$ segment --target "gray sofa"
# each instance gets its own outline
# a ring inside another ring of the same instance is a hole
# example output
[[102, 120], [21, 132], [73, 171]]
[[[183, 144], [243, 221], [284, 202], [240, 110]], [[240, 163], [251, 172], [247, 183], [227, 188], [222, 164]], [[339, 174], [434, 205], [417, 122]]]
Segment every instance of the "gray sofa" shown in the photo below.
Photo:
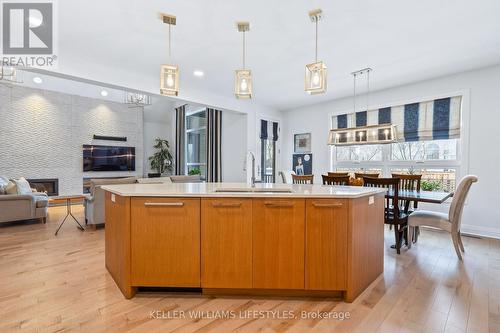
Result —
[[121, 184], [132, 184], [137, 182], [137, 177], [129, 177], [127, 178], [105, 179], [92, 179], [90, 183], [90, 196], [87, 197], [84, 202], [85, 212], [85, 219], [87, 224], [93, 226], [105, 223], [105, 191], [101, 187], [102, 185]]
[[24, 220], [39, 219], [45, 224], [48, 211], [48, 196], [44, 193], [32, 193], [23, 195], [11, 194], [6, 194], [0, 195], [0, 223]]
[[184, 183], [198, 183], [202, 181], [199, 175], [194, 175], [192, 176], [173, 176], [157, 178], [140, 178], [134, 177], [110, 179], [92, 179], [90, 182], [90, 196], [86, 198], [84, 202], [86, 223], [91, 226], [94, 227], [101, 224], [105, 224], [105, 191], [100, 187], [104, 185], [121, 184], [131, 184], [135, 183], [150, 184]]

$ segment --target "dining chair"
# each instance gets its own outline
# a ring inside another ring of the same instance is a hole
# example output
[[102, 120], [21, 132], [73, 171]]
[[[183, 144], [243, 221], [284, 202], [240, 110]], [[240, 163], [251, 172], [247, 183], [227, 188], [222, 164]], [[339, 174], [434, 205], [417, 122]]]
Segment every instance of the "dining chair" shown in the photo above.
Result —
[[330, 177], [342, 177], [349, 176], [349, 172], [327, 172], [327, 175]]
[[462, 213], [466, 198], [472, 184], [478, 181], [478, 177], [473, 175], [466, 175], [459, 183], [452, 200], [448, 214], [444, 213], [421, 210], [415, 212], [408, 217], [408, 246], [410, 249], [412, 241], [411, 237], [414, 233], [410, 229], [420, 226], [428, 226], [441, 229], [450, 233], [455, 250], [459, 260], [463, 260], [462, 256], [462, 252], [465, 252], [460, 232]]
[[[412, 175], [408, 174], [392, 173], [392, 178], [401, 178], [400, 186], [400, 190], [417, 191], [421, 191], [421, 181], [422, 175]], [[413, 201], [413, 209], [410, 208], [412, 201], [410, 200], [404, 200], [401, 204], [403, 208], [405, 213], [409, 215], [418, 208], [418, 201]], [[418, 226], [414, 231], [414, 236], [413, 241], [416, 242], [420, 233]]]
[[[400, 190], [417, 191], [419, 192], [421, 189], [421, 181], [422, 175], [412, 175], [406, 174], [392, 173], [392, 177], [401, 179], [400, 186]], [[407, 213], [411, 213], [410, 207], [411, 201], [409, 200], [404, 203], [405, 211]], [[418, 209], [418, 201], [413, 201], [413, 210]]]
[[314, 175], [296, 175], [292, 174], [293, 185], [294, 184], [313, 184], [313, 181]]
[[393, 226], [395, 235], [397, 255], [400, 251], [403, 239], [405, 239], [405, 243], [408, 244], [408, 240], [406, 236], [405, 229], [407, 228], [408, 216], [405, 212], [400, 209], [399, 195], [400, 183], [400, 178], [380, 178], [364, 177], [364, 187], [371, 187], [386, 188], [391, 191], [392, 197], [386, 196], [386, 199], [384, 213], [384, 223]]
[[355, 178], [362, 178], [366, 177], [375, 178], [379, 178], [380, 173], [359, 173], [355, 172]]
[[291, 170], [286, 170], [288, 171], [279, 171], [278, 175], [279, 175], [281, 179], [283, 184], [288, 184], [292, 183], [291, 175], [295, 174], [295, 172]]
[[322, 175], [323, 186], [324, 185], [339, 185], [348, 186], [349, 184], [350, 178], [348, 175], [342, 176], [332, 176]]

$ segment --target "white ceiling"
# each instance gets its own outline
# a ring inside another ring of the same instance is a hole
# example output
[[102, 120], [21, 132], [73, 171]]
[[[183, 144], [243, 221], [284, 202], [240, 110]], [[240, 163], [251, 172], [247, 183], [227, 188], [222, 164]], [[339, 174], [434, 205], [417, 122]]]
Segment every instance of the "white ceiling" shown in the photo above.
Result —
[[[167, 60], [167, 27], [159, 20], [159, 11], [177, 15], [178, 25], [173, 30], [173, 59], [181, 68], [181, 98], [196, 101], [197, 96], [207, 95], [231, 102], [235, 110], [240, 105], [261, 105], [281, 110], [346, 96], [352, 94], [352, 79], [349, 72], [368, 66], [373, 68], [372, 89], [376, 90], [480, 67], [500, 63], [500, 0], [404, 0], [326, 1], [296, 0], [292, 1], [264, 0], [243, 1], [239, 0], [150, 0], [146, 1], [132, 0], [66, 0], [58, 1], [59, 61], [59, 72], [146, 91], [157, 92], [159, 85], [159, 65]], [[324, 18], [319, 27], [319, 58], [325, 61], [328, 67], [328, 94], [309, 96], [304, 91], [304, 65], [314, 60], [314, 26], [309, 20], [307, 11], [319, 7], [324, 10]], [[234, 70], [241, 66], [241, 34], [236, 31], [235, 22], [241, 20], [251, 21], [251, 30], [247, 35], [247, 65], [254, 71], [254, 101], [236, 101], [233, 96]], [[205, 78], [194, 77], [192, 72], [197, 69], [205, 71]]]

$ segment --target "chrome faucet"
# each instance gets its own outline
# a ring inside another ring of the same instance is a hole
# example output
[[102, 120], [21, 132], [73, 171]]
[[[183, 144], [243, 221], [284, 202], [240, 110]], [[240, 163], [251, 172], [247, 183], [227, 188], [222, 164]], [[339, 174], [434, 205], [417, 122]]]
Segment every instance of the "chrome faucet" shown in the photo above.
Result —
[[255, 173], [255, 154], [254, 156], [253, 152], [250, 151], [248, 152], [251, 158], [251, 166], [252, 170], [251, 183], [251, 187], [255, 187], [256, 178]]

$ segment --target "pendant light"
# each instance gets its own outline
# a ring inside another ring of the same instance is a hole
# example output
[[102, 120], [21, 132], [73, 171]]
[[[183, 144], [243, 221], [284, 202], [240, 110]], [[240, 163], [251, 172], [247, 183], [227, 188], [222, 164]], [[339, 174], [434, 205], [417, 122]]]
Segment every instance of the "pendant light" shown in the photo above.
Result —
[[[397, 135], [396, 126], [390, 123], [384, 124], [361, 126], [346, 128], [339, 128], [330, 130], [328, 141], [329, 145], [343, 146], [371, 144], [385, 144], [392, 143], [397, 141]], [[357, 97], [356, 85], [357, 77], [362, 75], [366, 75], [366, 85], [367, 89], [366, 94], [366, 111], [369, 111], [370, 76], [371, 68], [365, 68], [351, 73], [353, 76], [353, 115], [356, 115], [357, 109], [356, 99]]]
[[242, 32], [243, 46], [243, 55], [242, 59], [243, 61], [243, 65], [242, 69], [235, 71], [235, 94], [236, 98], [241, 99], [248, 99], [252, 98], [252, 92], [253, 88], [252, 83], [252, 78], [251, 71], [245, 68], [246, 52], [246, 46], [245, 33], [249, 31], [249, 22], [237, 22], [237, 28], [239, 32]]
[[322, 17], [322, 9], [317, 9], [309, 12], [309, 16], [311, 20], [315, 25], [315, 62], [305, 66], [305, 91], [312, 95], [315, 94], [320, 94], [326, 92], [327, 86], [327, 68], [323, 61], [318, 61], [318, 23]]
[[0, 66], [0, 83], [17, 83], [15, 84], [23, 83], [21, 76], [18, 74], [22, 73], [22, 72], [15, 70], [17, 69], [13, 66], [9, 66], [6, 64], [2, 63]]
[[[160, 92], [162, 95], [173, 96], [178, 96], [179, 92], [179, 69], [177, 65], [163, 64], [161, 65], [160, 82]], [[161, 14], [161, 16], [163, 23], [168, 24], [168, 61], [171, 62], [171, 25], [176, 26], [176, 17], [171, 15], [165, 14]]]

